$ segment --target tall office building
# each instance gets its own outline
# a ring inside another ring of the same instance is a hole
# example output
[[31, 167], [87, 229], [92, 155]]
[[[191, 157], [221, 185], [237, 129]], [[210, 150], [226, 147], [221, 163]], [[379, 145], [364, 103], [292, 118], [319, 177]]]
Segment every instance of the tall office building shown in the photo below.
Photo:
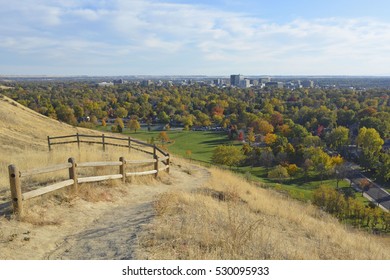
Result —
[[301, 82], [302, 87], [307, 88], [313, 88], [314, 86], [314, 82], [311, 80], [305, 80]]
[[238, 87], [240, 86], [240, 82], [245, 78], [241, 75], [232, 75], [231, 74], [230, 79], [231, 86], [235, 86]]

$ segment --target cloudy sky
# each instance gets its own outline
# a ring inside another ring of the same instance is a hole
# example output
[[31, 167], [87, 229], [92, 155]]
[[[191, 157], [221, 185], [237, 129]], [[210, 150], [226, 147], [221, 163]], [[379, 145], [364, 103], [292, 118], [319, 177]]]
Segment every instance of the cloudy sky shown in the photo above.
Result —
[[0, 0], [0, 75], [187, 75], [191, 74], [214, 75], [228, 75], [234, 73], [249, 75], [390, 75], [390, 0], [328, 0], [324, 1], [302, 0], [146, 0]]

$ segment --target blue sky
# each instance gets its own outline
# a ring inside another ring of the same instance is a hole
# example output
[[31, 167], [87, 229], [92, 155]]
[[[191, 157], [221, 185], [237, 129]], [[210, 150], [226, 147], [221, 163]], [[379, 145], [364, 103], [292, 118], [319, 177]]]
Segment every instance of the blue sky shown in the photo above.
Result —
[[234, 73], [251, 75], [390, 75], [390, 17], [386, 14], [390, 9], [390, 1], [379, 0], [365, 1], [330, 0], [324, 1], [297, 0], [293, 1], [235, 0], [155, 0], [22, 0], [16, 1], [0, 0], [0, 75], [189, 75], [193, 74], [212, 75], [228, 75]]

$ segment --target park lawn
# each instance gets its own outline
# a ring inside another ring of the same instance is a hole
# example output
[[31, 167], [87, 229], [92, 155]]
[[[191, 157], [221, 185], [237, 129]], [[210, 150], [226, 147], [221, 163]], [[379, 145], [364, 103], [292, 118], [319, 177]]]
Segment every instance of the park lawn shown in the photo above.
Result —
[[[265, 187], [275, 188], [276, 190], [287, 193], [292, 197], [299, 200], [303, 201], [307, 201], [312, 200], [313, 196], [313, 192], [321, 185], [328, 185], [336, 188], [336, 180], [334, 179], [321, 180], [317, 178], [312, 173], [310, 177], [309, 175], [307, 181], [304, 176], [300, 176], [295, 178], [285, 179], [279, 182], [279, 180], [271, 179], [267, 177], [268, 172], [267, 168], [263, 167], [254, 167], [246, 166], [244, 167], [240, 167], [236, 169], [239, 173], [246, 174], [243, 176], [248, 177], [250, 173], [251, 175], [249, 179], [257, 181], [261, 183]], [[342, 179], [339, 183], [339, 188], [349, 187], [349, 183]]]
[[[204, 163], [211, 164], [211, 158], [214, 148], [219, 145], [237, 145], [238, 141], [232, 141], [228, 139], [226, 132], [193, 131], [171, 130], [166, 132], [171, 142], [163, 146], [170, 152], [186, 158], [188, 158], [199, 161]], [[148, 142], [153, 138], [156, 144], [160, 143], [156, 140], [161, 132], [162, 131], [156, 131], [138, 130], [137, 132], [131, 131], [125, 128], [122, 133], [133, 138]], [[97, 128], [101, 131], [110, 131], [110, 126]], [[189, 156], [187, 151], [191, 151], [191, 155]]]

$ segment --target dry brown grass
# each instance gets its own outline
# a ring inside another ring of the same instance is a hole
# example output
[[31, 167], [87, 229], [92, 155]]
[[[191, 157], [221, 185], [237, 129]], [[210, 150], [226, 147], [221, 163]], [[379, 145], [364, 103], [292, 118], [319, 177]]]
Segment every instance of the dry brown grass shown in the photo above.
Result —
[[[80, 133], [102, 135], [99, 132], [80, 128], [76, 128], [38, 114], [30, 109], [26, 108], [6, 97], [0, 96], [0, 148], [1, 152], [0, 163], [0, 202], [8, 200], [10, 195], [8, 173], [8, 165], [15, 164], [21, 170], [28, 170], [62, 163], [66, 163], [69, 157], [74, 157], [77, 162], [106, 161], [118, 161], [119, 157], [123, 156], [129, 160], [137, 160], [151, 157], [135, 150], [129, 151], [125, 148], [119, 148], [111, 146], [107, 146], [104, 153], [100, 145], [95, 145], [81, 144], [81, 148], [77, 149], [77, 144], [72, 144], [53, 146], [52, 152], [48, 152], [47, 141], [47, 135], [53, 136]], [[26, 185], [31, 189], [39, 187], [45, 183], [49, 183], [63, 180], [68, 178], [68, 174], [66, 170], [64, 171], [37, 176], [22, 179], [23, 192], [27, 190]], [[119, 173], [119, 168], [86, 168], [80, 170], [80, 176], [88, 176], [110, 174], [115, 174]], [[128, 165], [127, 172], [151, 170], [153, 166], [143, 166], [139, 167]]]
[[210, 181], [204, 189], [191, 194], [176, 192], [162, 195], [155, 205], [156, 212], [158, 216], [154, 223], [148, 228], [150, 234], [145, 234], [141, 240], [141, 247], [139, 251], [139, 258], [154, 259], [390, 259], [390, 250], [389, 244], [374, 236], [349, 230], [332, 217], [310, 205], [291, 200], [273, 191], [257, 188], [228, 172], [214, 169]]

